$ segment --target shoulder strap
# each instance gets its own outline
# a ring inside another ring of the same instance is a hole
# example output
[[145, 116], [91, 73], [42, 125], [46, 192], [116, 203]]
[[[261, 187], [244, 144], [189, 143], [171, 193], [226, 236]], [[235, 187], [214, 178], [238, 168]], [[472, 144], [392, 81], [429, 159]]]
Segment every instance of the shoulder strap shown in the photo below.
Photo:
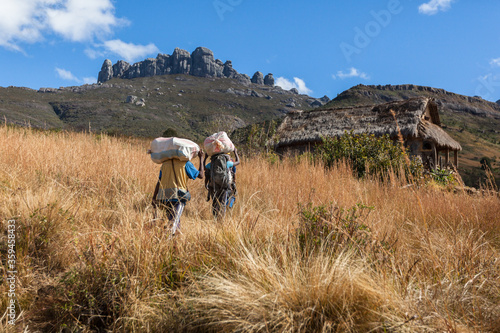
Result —
[[174, 177], [177, 184], [178, 179], [175, 171], [175, 167], [173, 159], [171, 159], [172, 168], [174, 175]]
[[212, 190], [215, 194], [215, 189], [214, 174], [213, 172], [214, 168], [214, 160], [212, 155], [210, 158], [211, 169], [210, 167], [210, 181], [212, 184]]

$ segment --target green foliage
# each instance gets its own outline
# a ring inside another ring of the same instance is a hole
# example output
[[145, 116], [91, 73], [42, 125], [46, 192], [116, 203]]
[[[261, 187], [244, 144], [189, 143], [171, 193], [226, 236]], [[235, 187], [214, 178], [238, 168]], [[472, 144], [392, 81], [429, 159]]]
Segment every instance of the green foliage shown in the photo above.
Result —
[[452, 171], [448, 169], [442, 169], [438, 167], [434, 170], [430, 170], [429, 174], [430, 174], [431, 179], [433, 180], [440, 185], [445, 186], [449, 184], [453, 185], [458, 183]]
[[484, 156], [480, 159], [481, 169], [484, 170], [492, 170], [492, 164], [493, 160], [490, 158]]
[[280, 157], [273, 151], [269, 151], [265, 156], [267, 161], [272, 165], [273, 165], [279, 162], [280, 161]]
[[165, 137], [178, 137], [178, 134], [176, 130], [172, 128], [168, 127], [170, 128], [168, 128], [163, 132], [162, 136]]
[[277, 122], [274, 120], [270, 120], [272, 121], [266, 122], [262, 125], [255, 124], [251, 126], [250, 132], [248, 136], [248, 144], [250, 149], [256, 149], [269, 148], [269, 147], [275, 136], [277, 127]]
[[247, 152], [269, 152], [274, 144], [278, 139], [276, 134], [279, 123], [279, 120], [272, 120], [254, 124], [235, 131], [230, 135], [234, 142], [244, 146]]
[[391, 170], [398, 172], [403, 169], [407, 175], [411, 174], [416, 177], [420, 177], [423, 171], [422, 165], [417, 161], [410, 161], [404, 150], [399, 143], [395, 143], [387, 134], [381, 137], [377, 137], [372, 134], [362, 134], [356, 135], [351, 132], [337, 138], [323, 138], [323, 143], [317, 150], [316, 155], [324, 162], [327, 167], [331, 167], [339, 161], [345, 160], [349, 163], [358, 177], [362, 177], [366, 175], [381, 174]]

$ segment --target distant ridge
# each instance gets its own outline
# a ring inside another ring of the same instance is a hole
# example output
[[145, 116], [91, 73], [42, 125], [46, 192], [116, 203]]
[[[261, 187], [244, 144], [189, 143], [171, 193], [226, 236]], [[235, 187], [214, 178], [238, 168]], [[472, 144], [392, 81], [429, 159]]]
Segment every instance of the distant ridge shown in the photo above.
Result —
[[357, 105], [371, 105], [400, 100], [423, 96], [434, 98], [443, 111], [449, 111], [470, 114], [478, 116], [500, 119], [500, 104], [484, 100], [477, 96], [471, 97], [450, 92], [443, 89], [410, 84], [398, 85], [364, 85], [360, 84], [349, 89], [341, 93], [334, 99], [325, 105], [324, 108], [341, 107], [347, 107]]
[[103, 83], [114, 78], [131, 79], [139, 77], [150, 77], [158, 75], [179, 74], [185, 74], [200, 77], [206, 77], [229, 78], [235, 79], [241, 83], [247, 85], [251, 83], [270, 86], [274, 86], [274, 78], [272, 72], [265, 76], [259, 71], [255, 72], [252, 78], [245, 74], [238, 73], [232, 66], [232, 61], [228, 60], [224, 63], [218, 59], [214, 59], [213, 53], [210, 49], [203, 47], [197, 47], [191, 54], [187, 51], [176, 47], [172, 55], [166, 54], [158, 54], [156, 58], [149, 58], [143, 61], [135, 63], [131, 65], [127, 62], [120, 60], [113, 65], [109, 59], [105, 60], [98, 75], [98, 82]]

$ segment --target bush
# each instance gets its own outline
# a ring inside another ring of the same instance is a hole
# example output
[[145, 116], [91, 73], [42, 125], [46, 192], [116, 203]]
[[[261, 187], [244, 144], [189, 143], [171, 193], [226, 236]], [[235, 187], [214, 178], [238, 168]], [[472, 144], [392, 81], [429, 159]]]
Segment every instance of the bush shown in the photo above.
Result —
[[396, 172], [404, 170], [407, 175], [411, 174], [416, 177], [421, 177], [424, 169], [418, 160], [411, 161], [403, 148], [400, 144], [396, 143], [387, 135], [377, 137], [372, 134], [363, 134], [355, 135], [351, 132], [337, 138], [323, 138], [323, 143], [318, 149], [316, 154], [325, 164], [329, 168], [339, 161], [345, 160], [350, 164], [353, 170], [358, 177], [362, 177], [368, 174], [380, 174], [392, 170]]
[[250, 125], [244, 128], [237, 129], [231, 133], [231, 137], [234, 143], [242, 147], [247, 153], [260, 153], [264, 152], [267, 153], [272, 150], [272, 147], [278, 139], [276, 132], [279, 125], [279, 122], [275, 120], [267, 121]]
[[492, 170], [492, 164], [493, 160], [490, 158], [486, 157], [482, 157], [480, 160], [481, 168], [483, 170]]
[[179, 136], [176, 130], [172, 128], [168, 128], [163, 132], [162, 137], [177, 137]]
[[449, 184], [454, 185], [458, 183], [457, 178], [456, 180], [455, 176], [451, 170], [447, 169], [442, 169], [438, 167], [434, 170], [430, 170], [429, 174], [432, 180], [433, 180], [438, 184], [444, 186], [448, 185]]

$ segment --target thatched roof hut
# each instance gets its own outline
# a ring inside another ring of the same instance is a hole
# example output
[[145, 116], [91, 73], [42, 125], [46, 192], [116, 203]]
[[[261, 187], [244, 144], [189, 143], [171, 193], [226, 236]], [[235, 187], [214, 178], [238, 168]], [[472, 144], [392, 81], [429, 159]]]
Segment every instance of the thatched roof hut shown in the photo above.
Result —
[[[307, 111], [295, 111], [288, 114], [278, 129], [279, 140], [276, 145], [276, 149], [281, 152], [289, 150], [302, 150], [309, 149], [322, 142], [322, 137], [337, 137], [351, 131], [355, 134], [367, 133], [379, 136], [386, 134], [393, 138], [397, 138], [400, 131], [406, 143], [411, 146], [411, 152], [415, 154], [422, 154], [422, 151], [433, 151], [435, 155], [440, 152], [458, 151], [462, 149], [459, 143], [450, 137], [441, 127], [437, 104], [431, 99], [422, 97], [401, 101], [391, 102], [379, 105], [344, 108], [318, 109]], [[432, 161], [437, 162], [437, 154]]]

